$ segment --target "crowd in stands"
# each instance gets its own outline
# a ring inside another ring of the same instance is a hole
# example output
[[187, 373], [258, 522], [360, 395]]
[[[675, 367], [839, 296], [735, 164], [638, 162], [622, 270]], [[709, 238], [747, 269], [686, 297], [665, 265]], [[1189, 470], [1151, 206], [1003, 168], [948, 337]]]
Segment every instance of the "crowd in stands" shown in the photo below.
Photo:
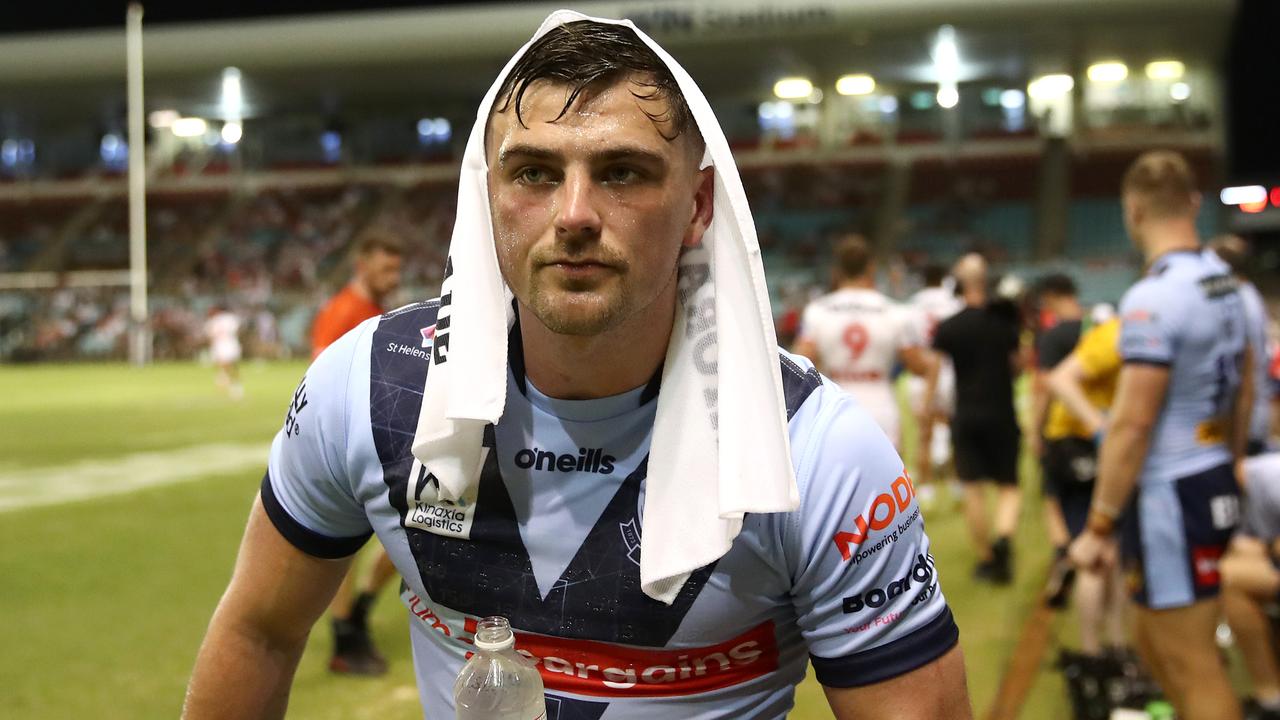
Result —
[[[402, 234], [407, 245], [399, 302], [438, 293], [454, 216], [455, 186], [446, 180], [406, 186], [384, 183], [153, 195], [148, 202], [149, 300], [155, 359], [184, 359], [198, 356], [204, 344], [200, 327], [210, 306], [226, 305], [241, 317], [248, 357], [275, 358], [306, 354], [307, 330], [317, 307], [348, 276], [350, 242], [361, 229], [375, 224]], [[979, 250], [999, 266], [1018, 271], [1029, 258], [1035, 227], [1036, 157], [954, 161], [916, 160], [903, 183], [897, 217], [886, 226], [880, 210], [893, 191], [893, 171], [885, 161], [745, 164], [741, 171], [755, 217], [781, 337], [793, 334], [798, 309], [830, 280], [827, 262], [831, 238], [847, 231], [890, 240], [897, 252], [882, 271], [894, 297], [907, 297], [927, 263], [951, 261], [966, 251]], [[0, 359], [120, 358], [127, 352], [128, 290], [121, 279], [93, 287], [76, 287], [62, 278], [37, 289], [0, 289]], [[0, 274], [28, 271], [126, 270], [129, 262], [127, 206], [123, 198], [0, 203]], [[1089, 245], [1089, 253], [1069, 252], [1071, 263], [1090, 257], [1090, 276], [1101, 279], [1093, 301], [1115, 301], [1113, 286], [1124, 287], [1132, 278], [1127, 245], [1121, 236]], [[1072, 209], [1095, 228], [1098, 202], [1084, 186]]]

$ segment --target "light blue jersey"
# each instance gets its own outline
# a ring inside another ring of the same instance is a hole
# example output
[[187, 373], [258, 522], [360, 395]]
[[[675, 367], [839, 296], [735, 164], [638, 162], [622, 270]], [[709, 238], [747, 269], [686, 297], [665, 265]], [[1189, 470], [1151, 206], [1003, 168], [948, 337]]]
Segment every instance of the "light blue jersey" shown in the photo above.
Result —
[[1231, 408], [1239, 389], [1246, 342], [1245, 312], [1237, 284], [1225, 263], [1209, 252], [1189, 251], [1170, 253], [1158, 259], [1143, 278], [1126, 293], [1121, 304], [1121, 353], [1126, 363], [1151, 363], [1169, 367], [1170, 375], [1166, 397], [1140, 477], [1142, 485], [1169, 483], [1230, 462], [1232, 457], [1225, 439]]
[[612, 398], [568, 402], [545, 396], [525, 380], [518, 336], [513, 337], [507, 406], [501, 421], [486, 431], [484, 469], [476, 492], [456, 504], [439, 499], [433, 479], [411, 455], [438, 305], [424, 302], [367, 322], [326, 350], [309, 369], [272, 447], [268, 475], [262, 486], [264, 507], [281, 534], [305, 552], [324, 557], [348, 556], [375, 531], [402, 575], [419, 690], [427, 718], [453, 717], [451, 686], [471, 647], [477, 619], [497, 614], [510, 618], [520, 651], [536, 663], [545, 682], [549, 720], [772, 719], [785, 717], [810, 660], [820, 682], [837, 688], [871, 684], [912, 671], [955, 647], [959, 634], [943, 597], [913, 487], [894, 448], [867, 413], [802, 359], [785, 354], [779, 359], [802, 507], [789, 514], [749, 514], [729, 553], [692, 574], [671, 606], [648, 598], [640, 589], [639, 568], [647, 458], [658, 390], [656, 382]]

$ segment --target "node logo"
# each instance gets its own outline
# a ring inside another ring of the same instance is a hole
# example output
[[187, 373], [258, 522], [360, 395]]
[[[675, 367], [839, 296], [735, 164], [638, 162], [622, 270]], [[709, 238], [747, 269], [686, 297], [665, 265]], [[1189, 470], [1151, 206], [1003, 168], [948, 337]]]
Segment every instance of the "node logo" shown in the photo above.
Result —
[[284, 428], [286, 436], [290, 438], [301, 433], [301, 426], [299, 422], [299, 417], [302, 410], [307, 406], [308, 402], [306, 394], [306, 378], [305, 376], [295, 391], [286, 416]]
[[[855, 531], [840, 530], [836, 532], [832, 539], [845, 563], [855, 557], [855, 552], [867, 539], [872, 531], [881, 531], [893, 528], [895, 518], [901, 513], [906, 512], [913, 502], [915, 495], [912, 481], [904, 469], [903, 473], [892, 482], [888, 492], [877, 495], [872, 501], [867, 510], [853, 518]], [[919, 515], [917, 507], [896, 530], [900, 532], [915, 522]]]
[[514, 460], [516, 466], [522, 469], [552, 472], [586, 472], [607, 475], [612, 474], [615, 468], [616, 457], [606, 454], [603, 448], [580, 448], [577, 455], [567, 453], [560, 454], [535, 448], [523, 449], [516, 453]]
[[[406, 511], [403, 524], [406, 529], [415, 528], [443, 536], [469, 540], [475, 513], [478, 488], [474, 484], [465, 496], [453, 502], [440, 496], [439, 480], [432, 474], [415, 458], [411, 466], [406, 489]], [[481, 450], [487, 454], [488, 448]]]

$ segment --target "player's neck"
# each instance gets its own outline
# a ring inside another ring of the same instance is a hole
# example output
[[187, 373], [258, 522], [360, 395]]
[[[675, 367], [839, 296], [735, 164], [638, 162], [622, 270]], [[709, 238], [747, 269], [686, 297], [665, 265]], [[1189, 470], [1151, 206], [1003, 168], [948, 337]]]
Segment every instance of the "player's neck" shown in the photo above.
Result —
[[974, 308], [981, 308], [986, 306], [987, 302], [987, 294], [984, 287], [980, 283], [976, 283], [966, 287], [963, 291], [962, 298], [966, 306]]
[[349, 286], [356, 295], [365, 300], [374, 304], [379, 304], [379, 299], [375, 297], [371, 289], [363, 279], [357, 277], [350, 282]]
[[864, 276], [856, 278], [842, 280], [839, 285], [838, 289], [845, 290], [843, 289], [875, 290], [875, 281], [873, 277]]
[[623, 393], [646, 384], [662, 364], [666, 356], [676, 309], [674, 281], [670, 292], [665, 292], [649, 307], [641, 310], [617, 327], [599, 335], [589, 336], [564, 335], [552, 332], [522, 303], [518, 306], [526, 375], [539, 391], [553, 398], [573, 400], [600, 398]]
[[1198, 251], [1201, 246], [1199, 236], [1192, 221], [1179, 219], [1162, 223], [1151, 227], [1146, 233], [1146, 241], [1143, 248], [1147, 266], [1151, 265], [1161, 257], [1170, 253], [1184, 251]]

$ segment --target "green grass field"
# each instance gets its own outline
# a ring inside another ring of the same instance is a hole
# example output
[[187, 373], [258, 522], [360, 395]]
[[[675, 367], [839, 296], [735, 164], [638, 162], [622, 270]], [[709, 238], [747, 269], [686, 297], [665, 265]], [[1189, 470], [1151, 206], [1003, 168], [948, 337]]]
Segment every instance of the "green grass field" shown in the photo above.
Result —
[[[0, 372], [0, 646], [0, 718], [176, 718], [199, 641], [229, 575], [245, 517], [262, 476], [267, 445], [280, 424], [303, 364], [282, 363], [243, 367], [247, 398], [235, 404], [215, 392], [211, 369], [184, 364], [137, 369], [118, 365], [5, 367]], [[925, 514], [944, 590], [959, 623], [976, 714], [985, 715], [1050, 555], [1042, 536], [1036, 477], [1028, 466], [1024, 522], [1017, 543], [1017, 583], [999, 590], [970, 581], [971, 561], [960, 514], [945, 503]], [[405, 614], [393, 592], [384, 593], [374, 619], [377, 641], [394, 664], [390, 676], [374, 680], [331, 677], [325, 669], [330, 634], [322, 627], [313, 636], [296, 678], [288, 717], [309, 720], [421, 718], [411, 672]], [[1050, 651], [1021, 718], [1050, 720], [1070, 718], [1060, 680], [1049, 668]], [[793, 719], [830, 718], [819, 687], [809, 680], [800, 689]]]

